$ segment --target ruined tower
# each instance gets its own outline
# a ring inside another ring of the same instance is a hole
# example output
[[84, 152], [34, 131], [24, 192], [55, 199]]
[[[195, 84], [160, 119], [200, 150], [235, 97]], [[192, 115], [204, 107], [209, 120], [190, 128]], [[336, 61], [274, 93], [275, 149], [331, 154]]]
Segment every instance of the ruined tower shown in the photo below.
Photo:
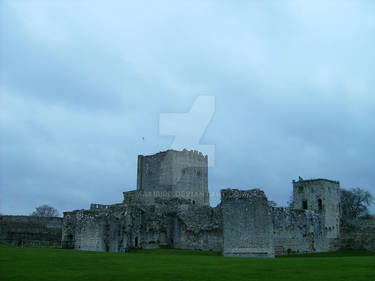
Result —
[[324, 179], [319, 179], [305, 180], [301, 179], [298, 181], [293, 181], [293, 187], [294, 209], [301, 209], [313, 211], [320, 214], [322, 227], [322, 232], [323, 241], [320, 243], [315, 243], [320, 246], [316, 250], [325, 251], [333, 250], [335, 240], [340, 236], [340, 182]]
[[142, 155], [138, 155], [137, 183], [137, 192], [143, 193], [145, 203], [152, 203], [157, 198], [167, 199], [172, 198], [181, 198], [189, 200], [194, 204], [199, 205], [209, 205], [208, 180], [208, 157], [197, 151], [190, 151], [184, 150], [182, 151], [168, 150], [157, 154], [146, 156]]

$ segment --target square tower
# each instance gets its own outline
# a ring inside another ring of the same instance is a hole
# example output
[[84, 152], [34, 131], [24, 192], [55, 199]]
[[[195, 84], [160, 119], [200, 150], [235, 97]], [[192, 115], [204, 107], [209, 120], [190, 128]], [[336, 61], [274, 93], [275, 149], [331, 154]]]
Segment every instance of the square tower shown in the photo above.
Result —
[[194, 204], [201, 205], [209, 205], [208, 180], [208, 157], [197, 151], [190, 151], [184, 150], [182, 151], [168, 150], [157, 154], [146, 156], [142, 155], [138, 155], [137, 183], [137, 191], [142, 193], [148, 202], [151, 203], [158, 197], [163, 199], [176, 198], [181, 198], [189, 200]]
[[293, 205], [294, 209], [303, 209], [313, 211], [321, 215], [322, 226], [322, 230], [324, 234], [325, 240], [322, 250], [330, 250], [332, 239], [338, 238], [340, 233], [340, 182], [326, 179], [317, 179], [305, 180], [301, 179], [298, 181], [293, 181]]

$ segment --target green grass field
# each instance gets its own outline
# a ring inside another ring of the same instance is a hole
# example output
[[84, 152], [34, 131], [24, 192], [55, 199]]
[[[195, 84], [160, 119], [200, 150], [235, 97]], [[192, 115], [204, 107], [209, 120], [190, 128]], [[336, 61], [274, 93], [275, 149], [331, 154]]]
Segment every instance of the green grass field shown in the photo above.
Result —
[[119, 253], [103, 253], [56, 249], [20, 248], [0, 246], [0, 280], [13, 280], [17, 281], [28, 280], [70, 280], [98, 280], [102, 281], [109, 280], [300, 280], [317, 280], [321, 281], [334, 280], [375, 280], [375, 253], [356, 251], [343, 251], [334, 253], [305, 255], [270, 259], [238, 258], [223, 258], [219, 253], [181, 250], [146, 250], [123, 254]]

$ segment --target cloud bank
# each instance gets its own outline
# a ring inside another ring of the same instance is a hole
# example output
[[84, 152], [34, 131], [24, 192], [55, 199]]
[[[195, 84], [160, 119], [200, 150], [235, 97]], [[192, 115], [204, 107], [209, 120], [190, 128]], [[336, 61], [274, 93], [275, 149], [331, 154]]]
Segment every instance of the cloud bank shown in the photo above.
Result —
[[218, 191], [223, 188], [263, 188], [270, 199], [284, 206], [291, 192], [293, 179], [322, 177], [340, 181], [343, 188], [361, 187], [375, 194], [374, 155], [375, 128], [372, 123], [375, 118], [374, 72], [375, 50], [375, 4], [370, 1], [316, 1], [309, 3], [305, 1], [242, 1], [235, 3], [216, 1], [106, 1], [0, 1], [0, 212], [6, 214], [30, 214], [37, 205], [50, 204], [62, 211], [85, 208], [92, 202], [113, 203], [122, 201], [122, 192], [135, 188], [137, 154], [151, 154], [170, 148], [174, 138], [159, 134], [159, 117], [161, 113], [187, 113], [199, 95], [215, 96], [214, 114], [201, 140], [201, 144], [215, 144], [215, 166], [209, 168], [209, 188], [212, 193], [211, 205], [219, 203]]

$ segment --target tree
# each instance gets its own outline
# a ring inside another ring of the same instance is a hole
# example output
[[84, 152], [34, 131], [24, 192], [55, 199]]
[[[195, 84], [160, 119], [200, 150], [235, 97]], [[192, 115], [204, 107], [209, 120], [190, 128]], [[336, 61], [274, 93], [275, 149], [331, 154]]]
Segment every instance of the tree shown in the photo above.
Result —
[[294, 208], [294, 195], [292, 190], [292, 193], [291, 193], [287, 202], [287, 206], [290, 208]]
[[272, 200], [268, 200], [268, 205], [271, 207], [277, 207], [277, 203], [276, 202]]
[[48, 205], [45, 204], [38, 207], [36, 207], [36, 209], [31, 215], [31, 216], [44, 217], [58, 217], [59, 215], [59, 213], [57, 209]]
[[369, 192], [364, 190], [360, 188], [354, 188], [350, 190], [341, 189], [341, 215], [343, 219], [353, 219], [365, 216], [369, 214], [368, 207], [372, 205], [374, 201], [373, 196]]

